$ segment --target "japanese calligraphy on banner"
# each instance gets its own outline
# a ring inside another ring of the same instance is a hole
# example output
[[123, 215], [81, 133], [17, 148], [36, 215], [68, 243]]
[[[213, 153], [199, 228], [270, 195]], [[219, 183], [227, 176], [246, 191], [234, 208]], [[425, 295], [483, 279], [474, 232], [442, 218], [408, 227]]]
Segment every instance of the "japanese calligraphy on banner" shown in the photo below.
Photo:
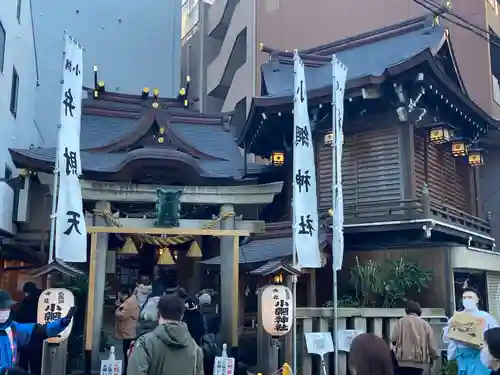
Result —
[[318, 233], [318, 219], [316, 177], [314, 150], [308, 111], [307, 91], [305, 79], [304, 64], [295, 50], [294, 59], [294, 124], [293, 147], [293, 200], [292, 204], [293, 210], [293, 243], [297, 256], [299, 268], [322, 268], [319, 246]]
[[293, 297], [292, 293], [288, 287], [281, 285], [269, 285], [262, 290], [261, 297], [261, 309], [262, 323], [265, 331], [273, 336], [281, 336], [287, 334], [291, 329], [293, 321]]
[[342, 175], [341, 166], [342, 162], [343, 136], [344, 100], [344, 94], [347, 77], [347, 67], [343, 64], [333, 54], [332, 61], [332, 112], [333, 110], [332, 132], [334, 135], [334, 140], [332, 154], [332, 166], [333, 170], [332, 177], [332, 188], [333, 194], [332, 198], [333, 208], [333, 240], [332, 244], [333, 258], [333, 270], [340, 270], [342, 266], [344, 249], [344, 236], [343, 232], [344, 218], [344, 213], [342, 183]]
[[[61, 288], [53, 288], [44, 290], [38, 300], [37, 319], [37, 323], [42, 324], [46, 324], [58, 319], [64, 318], [75, 304], [74, 296], [71, 291]], [[68, 326], [56, 337], [48, 338], [46, 342], [53, 343], [59, 343], [67, 339], [71, 331], [73, 323], [73, 318]]]
[[59, 181], [56, 223], [55, 257], [67, 262], [87, 262], [87, 239], [82, 197], [79, 180], [82, 170], [80, 156], [80, 138], [82, 91], [83, 86], [82, 73], [82, 64], [83, 54], [82, 47], [73, 40], [69, 35], [65, 34], [65, 55], [63, 63], [63, 77], [57, 159], [57, 164], [59, 172]]
[[101, 362], [100, 375], [122, 375], [122, 361], [120, 360], [101, 360]]

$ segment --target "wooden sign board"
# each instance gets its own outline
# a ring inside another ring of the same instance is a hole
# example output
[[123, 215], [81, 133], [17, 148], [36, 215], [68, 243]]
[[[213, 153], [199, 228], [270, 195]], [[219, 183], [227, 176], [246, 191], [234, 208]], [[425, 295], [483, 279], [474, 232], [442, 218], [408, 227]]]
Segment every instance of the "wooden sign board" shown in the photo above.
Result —
[[448, 331], [448, 338], [452, 340], [458, 341], [468, 345], [479, 347], [483, 344], [485, 323], [484, 319], [479, 317], [474, 316], [465, 312], [456, 312], [451, 319]]
[[[37, 322], [40, 324], [46, 324], [58, 319], [65, 317], [68, 313], [71, 307], [73, 307], [75, 303], [74, 296], [72, 292], [66, 289], [60, 288], [53, 288], [51, 289], [47, 289], [43, 291], [38, 301]], [[56, 344], [67, 339], [71, 331], [73, 323], [73, 319], [68, 326], [56, 337], [48, 338], [46, 342]]]

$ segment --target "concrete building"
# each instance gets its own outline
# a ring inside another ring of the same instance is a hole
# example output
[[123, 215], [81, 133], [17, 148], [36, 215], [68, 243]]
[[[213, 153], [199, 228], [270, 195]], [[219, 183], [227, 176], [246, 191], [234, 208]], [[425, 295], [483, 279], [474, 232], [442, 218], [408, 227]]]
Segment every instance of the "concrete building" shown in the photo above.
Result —
[[[412, 0], [380, 0], [360, 3], [351, 1], [335, 2], [324, 0], [301, 1], [297, 0], [268, 0], [264, 1], [250, 0], [217, 0], [210, 6], [206, 4], [197, 18], [203, 22], [203, 28], [196, 22], [194, 29], [187, 27], [183, 35], [183, 56], [190, 55], [189, 62], [193, 82], [192, 97], [199, 98], [205, 110], [231, 111], [237, 106], [246, 106], [248, 111], [251, 96], [260, 95], [260, 67], [267, 55], [259, 52], [259, 43], [283, 50], [305, 49], [373, 30], [421, 15], [429, 11]], [[494, 61], [500, 58], [497, 48], [472, 32], [450, 24], [450, 28], [454, 50], [458, 61], [458, 66], [470, 97], [493, 117], [500, 117], [500, 94], [498, 83], [500, 76], [500, 65]], [[493, 0], [474, 1], [454, 0], [451, 10], [471, 23], [500, 35], [500, 19], [497, 2]]]
[[65, 30], [84, 46], [84, 85], [93, 87], [93, 66], [97, 65], [99, 69], [99, 80], [104, 80], [108, 91], [133, 94], [139, 94], [143, 87], [158, 88], [162, 96], [174, 97], [179, 90], [180, 64], [180, 14], [181, 0], [149, 0], [140, 3], [134, 0], [84, 1], [51, 1], [33, 0], [33, 15], [40, 76], [36, 108], [36, 120], [48, 145], [54, 145], [56, 138], [56, 124], [58, 123], [63, 31]]
[[34, 119], [34, 106], [38, 74], [32, 23], [32, 15], [29, 1], [16, 0], [18, 1], [5, 1], [0, 8], [0, 122], [2, 129], [2, 135], [0, 139], [0, 236], [12, 234], [16, 231], [12, 221], [13, 211], [14, 193], [11, 187], [5, 182], [12, 177], [14, 167], [8, 151], [8, 147], [21, 148], [44, 143]]

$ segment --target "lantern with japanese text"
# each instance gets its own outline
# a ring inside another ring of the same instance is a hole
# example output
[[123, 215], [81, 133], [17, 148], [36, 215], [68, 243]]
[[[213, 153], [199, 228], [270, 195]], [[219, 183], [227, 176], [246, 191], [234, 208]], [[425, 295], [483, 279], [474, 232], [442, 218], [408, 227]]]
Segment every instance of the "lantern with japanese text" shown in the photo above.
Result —
[[429, 131], [429, 139], [431, 143], [436, 144], [441, 144], [449, 142], [452, 136], [452, 135], [450, 131], [447, 127], [443, 126], [438, 126], [431, 128]]
[[291, 291], [288, 287], [281, 285], [269, 285], [262, 290], [261, 295], [261, 312], [263, 328], [269, 334], [273, 336], [283, 336], [289, 332], [293, 323], [293, 296]]
[[284, 152], [272, 152], [271, 157], [271, 164], [275, 166], [281, 166], [283, 165], [285, 160], [285, 156]]
[[[60, 288], [53, 288], [51, 289], [47, 289], [43, 291], [38, 301], [37, 323], [42, 324], [46, 324], [58, 319], [65, 317], [69, 311], [75, 304], [74, 296], [72, 292], [66, 289]], [[67, 339], [71, 331], [73, 323], [73, 319], [70, 324], [56, 337], [48, 338], [47, 342], [55, 344], [59, 343]]]

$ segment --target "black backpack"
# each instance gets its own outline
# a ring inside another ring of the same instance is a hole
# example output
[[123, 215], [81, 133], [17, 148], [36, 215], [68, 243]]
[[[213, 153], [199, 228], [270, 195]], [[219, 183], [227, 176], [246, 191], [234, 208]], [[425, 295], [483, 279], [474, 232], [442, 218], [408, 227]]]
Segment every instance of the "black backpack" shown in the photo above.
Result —
[[204, 359], [209, 359], [211, 360], [220, 355], [220, 351], [217, 344], [215, 334], [209, 333], [208, 328], [207, 318], [205, 314], [202, 314], [203, 323], [204, 329], [204, 333], [200, 341], [200, 346], [203, 352]]

